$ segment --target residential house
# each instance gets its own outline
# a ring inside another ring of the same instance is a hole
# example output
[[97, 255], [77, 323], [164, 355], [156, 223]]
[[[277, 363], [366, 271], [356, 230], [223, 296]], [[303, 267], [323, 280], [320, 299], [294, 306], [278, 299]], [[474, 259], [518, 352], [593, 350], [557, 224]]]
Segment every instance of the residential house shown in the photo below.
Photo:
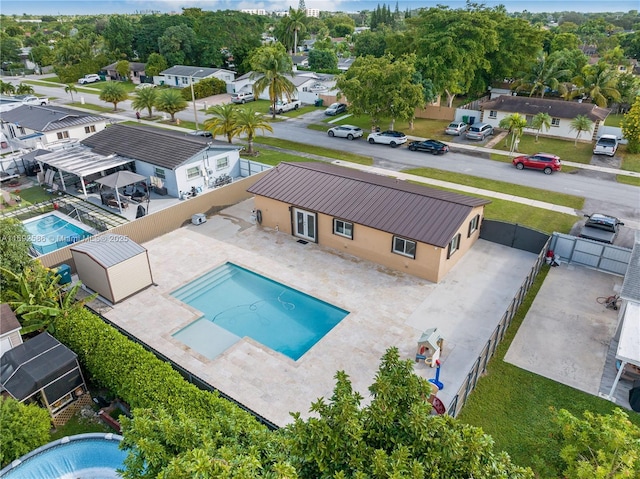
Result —
[[6, 303], [2, 303], [0, 306], [0, 356], [14, 347], [23, 343], [20, 332], [21, 326], [10, 306]]
[[62, 107], [49, 105], [22, 105], [0, 114], [0, 127], [7, 138], [20, 140], [25, 148], [34, 147], [39, 144], [45, 146], [63, 140], [81, 140], [106, 128], [108, 118], [90, 113], [86, 113]]
[[535, 115], [542, 112], [548, 113], [552, 119], [550, 130], [541, 130], [540, 135], [565, 139], [575, 139], [576, 132], [571, 129], [571, 121], [580, 115], [586, 116], [594, 123], [592, 131], [584, 134], [584, 139], [590, 141], [596, 137], [599, 128], [612, 110], [605, 108], [601, 108], [594, 104], [562, 100], [519, 96], [503, 95], [481, 104], [481, 116], [479, 120], [497, 127], [502, 119], [517, 112], [526, 118], [529, 124]]
[[[336, 80], [334, 75], [326, 74], [319, 74], [308, 71], [294, 71], [289, 78], [296, 88], [294, 98], [299, 99], [302, 103], [313, 104], [319, 98], [319, 93], [331, 95], [335, 87]], [[249, 72], [235, 79], [234, 86], [234, 92], [253, 91], [253, 85], [257, 79], [252, 78], [253, 72]], [[259, 96], [260, 99], [269, 99], [268, 89], [265, 89]]]
[[117, 61], [116, 62], [102, 68], [112, 80], [129, 80], [134, 83], [138, 84], [142, 82], [144, 77], [146, 76], [145, 73], [146, 64], [137, 62], [129, 62], [129, 72], [127, 78], [122, 78], [116, 70]]
[[382, 176], [325, 163], [281, 163], [247, 190], [254, 194], [256, 220], [264, 227], [275, 229], [299, 238], [301, 242], [311, 242], [435, 282], [440, 281], [472, 246], [479, 237], [479, 230], [488, 200], [433, 189]]
[[194, 84], [201, 80], [209, 78], [217, 78], [230, 85], [235, 81], [235, 72], [220, 68], [211, 68], [191, 66], [176, 65], [160, 73], [160, 81], [165, 85], [182, 88], [190, 86], [192, 82]]

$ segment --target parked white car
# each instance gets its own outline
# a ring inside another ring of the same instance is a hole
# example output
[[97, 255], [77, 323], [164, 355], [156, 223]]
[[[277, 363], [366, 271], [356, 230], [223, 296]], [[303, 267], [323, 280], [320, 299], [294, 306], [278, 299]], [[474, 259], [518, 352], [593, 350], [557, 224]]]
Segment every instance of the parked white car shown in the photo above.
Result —
[[352, 140], [363, 136], [363, 130], [357, 126], [351, 125], [341, 125], [330, 128], [327, 132], [329, 137], [339, 137], [346, 138]]
[[377, 132], [373, 132], [368, 135], [367, 140], [370, 144], [384, 144], [389, 145], [392, 147], [396, 147], [407, 142], [407, 138], [405, 134], [401, 132], [392, 130], [386, 130], [388, 131]]
[[451, 122], [445, 129], [445, 133], [449, 135], [454, 135], [458, 136], [463, 134], [466, 130], [468, 125], [464, 122]]
[[[283, 101], [278, 101], [276, 104], [276, 113], [281, 114], [289, 111], [296, 110], [302, 106], [301, 100], [292, 100], [290, 101], [285, 100]], [[270, 112], [272, 112], [272, 108], [270, 105]]]
[[17, 95], [13, 97], [19, 101], [23, 104], [32, 105], [47, 105], [49, 102], [48, 98], [44, 97], [38, 97], [34, 95]]
[[618, 139], [615, 135], [606, 134], [601, 136], [597, 141], [595, 145], [593, 150], [593, 154], [599, 155], [603, 155], [614, 156], [616, 153], [619, 144]]
[[78, 80], [79, 85], [80, 84], [85, 84], [97, 82], [101, 80], [100, 76], [96, 74], [88, 74]]

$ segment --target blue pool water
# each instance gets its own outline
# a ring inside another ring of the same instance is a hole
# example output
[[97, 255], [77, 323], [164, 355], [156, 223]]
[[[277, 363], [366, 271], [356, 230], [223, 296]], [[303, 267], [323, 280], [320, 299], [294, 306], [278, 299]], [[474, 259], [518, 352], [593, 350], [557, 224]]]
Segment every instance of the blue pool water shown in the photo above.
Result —
[[45, 254], [51, 252], [88, 237], [92, 236], [92, 232], [71, 222], [70, 218], [65, 219], [65, 217], [57, 213], [50, 213], [27, 221], [23, 223], [29, 235], [33, 248], [40, 254]]
[[349, 312], [230, 263], [226, 263], [173, 292], [173, 296], [203, 313], [205, 316], [174, 334], [176, 338], [209, 358], [213, 358], [242, 338], [247, 336], [262, 344], [291, 358], [296, 361], [343, 319]]
[[119, 449], [121, 436], [100, 434], [85, 434], [66, 438], [44, 446], [22, 457], [18, 465], [8, 466], [0, 472], [0, 477], [4, 479], [115, 479], [121, 476], [116, 474], [116, 469], [124, 467], [124, 460], [127, 453]]

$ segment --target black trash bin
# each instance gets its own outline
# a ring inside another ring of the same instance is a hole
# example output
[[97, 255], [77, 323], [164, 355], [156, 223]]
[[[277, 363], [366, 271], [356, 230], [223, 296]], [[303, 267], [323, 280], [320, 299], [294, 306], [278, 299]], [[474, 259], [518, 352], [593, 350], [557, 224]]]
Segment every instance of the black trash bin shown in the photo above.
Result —
[[474, 116], [470, 116], [469, 119], [469, 124], [472, 125], [476, 122], [475, 121], [476, 117]]
[[316, 99], [314, 104], [315, 104], [316, 107], [320, 107], [323, 106], [323, 101], [325, 101], [321, 98], [317, 98], [319, 99]]

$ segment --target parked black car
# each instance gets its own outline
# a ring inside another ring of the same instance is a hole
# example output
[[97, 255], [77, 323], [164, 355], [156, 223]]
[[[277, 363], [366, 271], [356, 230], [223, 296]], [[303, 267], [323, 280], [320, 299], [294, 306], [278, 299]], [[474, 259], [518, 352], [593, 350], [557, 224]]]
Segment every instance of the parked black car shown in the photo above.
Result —
[[428, 152], [432, 154], [443, 154], [449, 151], [449, 147], [444, 143], [436, 140], [428, 139], [423, 141], [414, 141], [409, 144], [408, 148], [412, 151], [421, 151]]

